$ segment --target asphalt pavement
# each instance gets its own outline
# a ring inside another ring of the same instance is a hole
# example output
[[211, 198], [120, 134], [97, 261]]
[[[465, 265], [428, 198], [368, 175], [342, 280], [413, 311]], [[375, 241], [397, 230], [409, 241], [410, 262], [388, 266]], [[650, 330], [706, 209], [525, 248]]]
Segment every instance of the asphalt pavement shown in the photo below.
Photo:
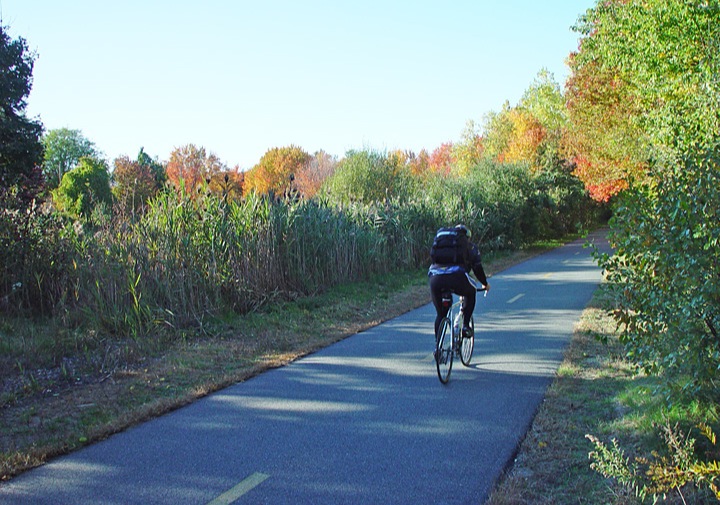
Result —
[[432, 357], [434, 308], [429, 304], [292, 363], [223, 390], [176, 411], [130, 429], [0, 484], [0, 504], [316, 504], [482, 504], [513, 457], [560, 363], [576, 322], [601, 280], [601, 273], [584, 244], [590, 240], [606, 251], [605, 232], [599, 232], [505, 270], [490, 279], [492, 289], [486, 297], [479, 294], [475, 312], [476, 343], [471, 367], [463, 367], [457, 359], [447, 386], [439, 382]]

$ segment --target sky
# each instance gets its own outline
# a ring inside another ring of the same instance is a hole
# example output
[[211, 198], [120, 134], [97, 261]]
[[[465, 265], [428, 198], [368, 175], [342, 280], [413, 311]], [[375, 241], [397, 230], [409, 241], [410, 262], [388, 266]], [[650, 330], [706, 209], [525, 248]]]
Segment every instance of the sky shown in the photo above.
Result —
[[135, 159], [141, 147], [152, 157], [165, 162], [175, 148], [190, 144], [205, 148], [231, 168], [251, 169], [269, 149], [294, 145], [312, 154], [320, 150], [341, 158], [352, 149], [431, 151], [446, 142], [459, 142], [469, 120], [481, 126], [488, 113], [500, 111], [506, 101], [515, 106], [541, 70], [546, 68], [562, 86], [569, 74], [566, 57], [577, 48], [579, 35], [571, 30], [581, 14], [595, 5], [595, 0], [369, 0], [355, 1], [333, 0], [67, 0], [0, 0], [1, 21], [13, 39], [22, 37], [36, 54], [32, 89], [25, 114], [40, 119], [47, 131], [59, 128], [79, 129], [110, 162], [121, 154]]

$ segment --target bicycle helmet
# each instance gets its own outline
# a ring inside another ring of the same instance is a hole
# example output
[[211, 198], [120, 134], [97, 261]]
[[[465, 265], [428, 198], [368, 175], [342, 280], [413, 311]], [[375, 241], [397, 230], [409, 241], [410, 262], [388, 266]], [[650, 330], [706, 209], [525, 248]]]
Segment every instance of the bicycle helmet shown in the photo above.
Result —
[[457, 224], [455, 227], [455, 229], [461, 232], [465, 233], [465, 234], [469, 239], [471, 236], [471, 231], [463, 224]]

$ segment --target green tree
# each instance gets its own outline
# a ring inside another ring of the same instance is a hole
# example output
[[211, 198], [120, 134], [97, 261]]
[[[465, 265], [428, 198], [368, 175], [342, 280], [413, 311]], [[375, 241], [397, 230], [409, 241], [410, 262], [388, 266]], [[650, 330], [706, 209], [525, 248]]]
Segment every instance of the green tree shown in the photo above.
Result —
[[460, 142], [453, 144], [452, 153], [452, 159], [454, 160], [456, 173], [460, 175], [466, 175], [481, 161], [484, 149], [483, 143], [483, 139], [478, 127], [473, 120], [467, 122]]
[[[622, 303], [616, 313], [629, 354], [645, 370], [666, 378], [669, 391], [681, 391], [716, 399], [719, 393], [716, 377], [720, 362], [718, 270], [720, 188], [720, 4], [716, 2], [689, 2], [682, 0], [615, 0], [600, 2], [581, 19], [579, 29], [584, 36], [578, 54], [572, 57], [573, 83], [568, 89], [572, 133], [576, 136], [576, 156], [587, 164], [587, 187], [616, 179], [627, 187], [615, 205], [611, 236], [616, 256], [602, 259], [610, 280], [616, 284]], [[619, 164], [625, 170], [615, 173]]]
[[77, 167], [71, 170], [64, 175], [58, 188], [52, 192], [54, 202], [59, 210], [66, 212], [72, 216], [77, 217], [89, 218], [95, 208], [102, 204], [109, 206], [112, 202], [112, 197], [108, 167], [105, 161], [86, 157], [81, 159]]
[[717, 372], [720, 368], [720, 281], [720, 182], [720, 144], [694, 153], [674, 165], [656, 167], [646, 182], [625, 193], [620, 200], [613, 218], [611, 238], [615, 248], [615, 255], [602, 257], [602, 265], [608, 273], [608, 280], [615, 287], [620, 304], [616, 315], [623, 328], [622, 338], [635, 362], [647, 372], [664, 376], [672, 389], [681, 389], [690, 396], [703, 395], [717, 401]]
[[39, 120], [33, 120], [26, 117], [27, 98], [31, 90], [35, 54], [28, 51], [27, 43], [23, 38], [11, 39], [5, 26], [0, 26], [0, 188], [5, 188], [24, 183], [27, 178], [34, 178], [34, 169], [42, 161], [43, 149], [40, 139], [43, 127]]
[[549, 71], [542, 69], [537, 75], [530, 87], [525, 91], [518, 106], [526, 111], [542, 126], [543, 134], [536, 151], [536, 162], [537, 168], [548, 170], [559, 168], [563, 163], [561, 151], [561, 144], [563, 133], [567, 127], [568, 117], [566, 102], [560, 86]]
[[53, 189], [59, 186], [64, 174], [76, 167], [82, 157], [99, 157], [99, 153], [96, 149], [94, 143], [84, 137], [81, 131], [64, 128], [49, 130], [42, 138], [44, 149], [43, 171], [49, 188]]
[[513, 125], [510, 117], [511, 107], [509, 101], [505, 101], [500, 112], [491, 111], [484, 116], [483, 129], [483, 141], [486, 157], [492, 160], [497, 160], [502, 159], [503, 154], [507, 147], [513, 132]]
[[328, 179], [323, 187], [323, 192], [330, 195], [333, 200], [343, 203], [355, 202], [366, 203], [380, 202], [392, 198], [405, 198], [409, 193], [411, 176], [408, 167], [404, 164], [395, 162], [385, 154], [374, 151], [365, 150], [361, 151], [350, 151], [340, 163], [333, 176]]
[[535, 171], [548, 170], [553, 171], [564, 165], [561, 153], [561, 142], [567, 122], [567, 111], [564, 98], [559, 85], [551, 73], [543, 69], [537, 75], [516, 106], [511, 106], [506, 102], [500, 112], [488, 114], [485, 119], [483, 143], [485, 147], [485, 156], [491, 160], [503, 163], [525, 163]]

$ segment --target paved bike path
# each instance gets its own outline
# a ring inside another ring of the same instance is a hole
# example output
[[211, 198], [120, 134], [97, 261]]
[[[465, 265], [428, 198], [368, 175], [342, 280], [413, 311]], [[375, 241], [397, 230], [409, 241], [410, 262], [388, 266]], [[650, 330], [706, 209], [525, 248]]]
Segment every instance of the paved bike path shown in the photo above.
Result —
[[[179, 504], [365, 504], [369, 503], [420, 504], [482, 503], [513, 456], [559, 364], [575, 324], [601, 279], [601, 273], [583, 239], [525, 262], [490, 278], [492, 289], [487, 297], [479, 296], [475, 312], [476, 344], [472, 365], [467, 369], [456, 360], [448, 386], [440, 385], [432, 358], [434, 308], [429, 304], [309, 356], [226, 389], [172, 413], [133, 428], [0, 484], [0, 504], [141, 504], [156, 503]], [[587, 238], [606, 249], [603, 232]]]

